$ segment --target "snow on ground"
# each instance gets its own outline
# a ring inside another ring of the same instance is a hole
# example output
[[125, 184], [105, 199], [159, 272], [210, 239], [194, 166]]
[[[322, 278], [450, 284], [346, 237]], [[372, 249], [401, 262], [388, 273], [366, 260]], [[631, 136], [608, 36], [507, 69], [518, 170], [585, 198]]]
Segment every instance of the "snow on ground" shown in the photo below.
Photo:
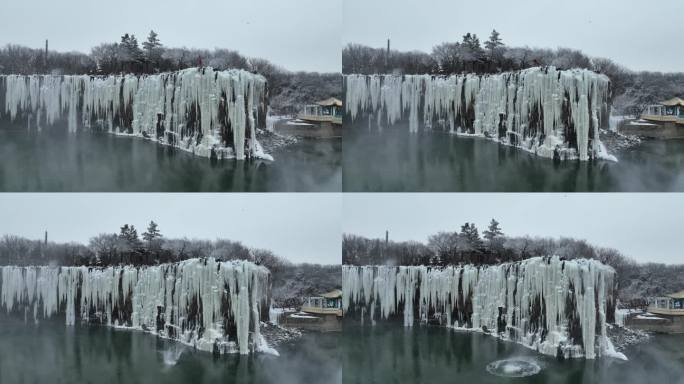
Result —
[[637, 315], [636, 317], [637, 319], [648, 320], [666, 320], [663, 318], [658, 316], [647, 312], [642, 315]]
[[647, 121], [642, 119], [637, 119], [639, 120], [635, 120], [628, 123], [628, 125], [647, 126], [658, 126], [658, 124], [651, 123]]
[[311, 315], [304, 312], [297, 312], [299, 313], [292, 314], [289, 316], [293, 318], [308, 319], [317, 319], [319, 318], [315, 316], [311, 316]]
[[314, 126], [314, 124], [309, 123], [299, 119], [294, 119], [296, 120], [290, 120], [286, 122], [286, 125], [299, 126]]

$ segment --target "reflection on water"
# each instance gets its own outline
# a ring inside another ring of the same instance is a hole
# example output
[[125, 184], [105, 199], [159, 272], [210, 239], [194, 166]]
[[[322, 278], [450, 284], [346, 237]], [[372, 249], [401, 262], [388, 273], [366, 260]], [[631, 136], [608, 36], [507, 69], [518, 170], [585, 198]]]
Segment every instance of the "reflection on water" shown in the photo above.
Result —
[[[657, 335], [647, 343], [630, 347], [626, 351], [629, 361], [604, 358], [593, 360], [576, 359], [560, 361], [552, 357], [539, 354], [518, 344], [503, 341], [480, 333], [462, 332], [434, 326], [420, 326], [405, 328], [399, 324], [379, 324], [375, 326], [363, 326], [346, 324], [343, 332], [342, 349], [344, 383], [501, 383], [507, 380], [518, 383], [608, 384], [681, 383], [684, 376], [684, 335], [671, 336]], [[541, 368], [538, 373], [531, 376], [508, 379], [490, 374], [487, 367], [493, 360], [511, 359], [534, 363]]]
[[175, 149], [146, 142], [139, 138], [122, 137], [106, 134], [94, 134], [82, 133], [77, 135], [55, 132], [29, 133], [25, 131], [0, 130], [0, 191], [111, 191], [167, 191], [190, 192], [229, 191], [341, 191], [341, 139], [300, 139], [296, 144], [278, 149], [272, 154], [277, 161], [212, 161]]
[[230, 355], [215, 357], [209, 353], [185, 348], [172, 366], [166, 363], [166, 351], [178, 351], [176, 342], [161, 339], [146, 333], [95, 326], [65, 327], [63, 321], [45, 322], [38, 326], [16, 320], [0, 319], [0, 383], [6, 384], [19, 383], [119, 383], [123, 384], [142, 383], [269, 383], [288, 384], [311, 383], [341, 383], [342, 376], [339, 347], [339, 334], [306, 334], [299, 340], [279, 346], [280, 357], [262, 354], [248, 356]]
[[572, 161], [557, 163], [550, 159], [542, 158], [515, 148], [498, 144], [482, 138], [464, 137], [438, 132], [421, 132], [411, 135], [406, 127], [398, 126], [378, 131], [374, 128], [371, 132], [358, 126], [345, 131], [343, 149], [343, 187], [345, 191], [443, 191], [526, 192], [548, 191], [563, 192], [588, 191], [684, 191], [684, 140], [646, 141], [636, 148], [619, 154], [620, 161], [616, 163], [607, 161], [589, 162]]

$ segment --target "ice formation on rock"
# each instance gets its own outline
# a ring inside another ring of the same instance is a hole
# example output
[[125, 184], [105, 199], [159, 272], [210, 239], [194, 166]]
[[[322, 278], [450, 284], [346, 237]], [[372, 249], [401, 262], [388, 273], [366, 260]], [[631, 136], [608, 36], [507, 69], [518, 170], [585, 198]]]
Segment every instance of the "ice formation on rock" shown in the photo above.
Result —
[[346, 92], [346, 111], [352, 121], [363, 115], [375, 116], [379, 127], [385, 122], [390, 125], [408, 117], [410, 132], [417, 132], [422, 122], [427, 127], [440, 126], [450, 132], [484, 136], [505, 144], [516, 146], [544, 157], [587, 160], [592, 157], [611, 157], [600, 143], [598, 129], [608, 126], [610, 82], [606, 76], [582, 69], [559, 70], [551, 66], [530, 68], [521, 71], [486, 75], [465, 74], [448, 76], [418, 75], [346, 75], [344, 81]]
[[446, 326], [487, 332], [520, 343], [547, 355], [592, 358], [603, 355], [609, 355], [614, 348], [606, 333], [606, 323], [613, 320], [615, 308], [615, 270], [595, 260], [581, 259], [563, 261], [557, 257], [542, 258], [536, 257], [519, 262], [482, 266], [469, 265], [442, 267], [412, 266], [343, 266], [343, 308], [348, 315], [365, 317], [373, 321], [380, 319], [403, 318], [404, 326], [412, 326], [417, 319], [423, 322], [437, 319]]
[[87, 129], [103, 129], [113, 133], [141, 136], [206, 157], [243, 159], [247, 156], [270, 158], [262, 150], [256, 138], [256, 128], [266, 128], [266, 81], [264, 77], [241, 70], [215, 71], [211, 68], [191, 68], [175, 72], [147, 75], [130, 75], [101, 77], [84, 75], [66, 76], [46, 75], [0, 75], [0, 105], [0, 118], [25, 119], [29, 127], [41, 128], [66, 120], [70, 131], [77, 131], [81, 126]]
[[127, 327], [144, 330], [167, 338], [174, 339], [201, 350], [223, 353], [237, 352], [244, 354], [258, 350], [261, 341], [260, 320], [267, 320], [270, 303], [270, 274], [267, 269], [244, 261], [221, 262], [210, 258], [185, 260], [177, 263], [143, 267], [121, 266], [102, 268], [76, 267], [23, 267], [9, 266], [1, 267], [0, 306], [8, 312], [30, 314], [36, 320], [64, 313], [67, 324], [75, 324], [77, 318], [84, 322], [94, 322], [117, 327]]

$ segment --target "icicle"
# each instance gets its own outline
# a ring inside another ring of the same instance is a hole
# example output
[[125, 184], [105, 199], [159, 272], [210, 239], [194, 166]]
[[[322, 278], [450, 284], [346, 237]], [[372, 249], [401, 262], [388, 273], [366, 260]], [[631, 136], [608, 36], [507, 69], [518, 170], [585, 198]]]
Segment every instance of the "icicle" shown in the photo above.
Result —
[[[265, 77], [240, 70], [215, 71], [210, 68], [191, 68], [176, 72], [138, 76], [133, 75], [98, 77], [87, 76], [17, 75], [0, 76], [4, 81], [5, 104], [4, 111], [0, 108], [0, 118], [6, 115], [13, 120], [21, 115], [39, 127], [42, 118], [49, 125], [53, 125], [65, 116], [69, 132], [76, 132], [80, 125], [89, 129], [95, 129], [99, 126], [112, 133], [129, 134], [146, 137], [164, 144], [171, 145], [203, 157], [234, 158], [241, 160], [248, 156], [271, 157], [262, 152], [256, 138], [257, 124], [265, 125], [257, 119], [259, 106], [264, 105], [267, 93]], [[226, 142], [229, 130], [233, 137], [233, 142]]]
[[451, 132], [461, 126], [461, 132], [487, 137], [505, 144], [516, 146], [543, 157], [561, 156], [561, 158], [587, 160], [592, 157], [612, 157], [603, 152], [598, 136], [598, 130], [602, 117], [602, 112], [608, 109], [609, 79], [604, 75], [581, 69], [560, 71], [553, 67], [540, 68], [536, 67], [514, 72], [490, 75], [478, 75], [470, 74], [445, 77], [424, 75], [344, 75], [346, 91], [346, 110], [352, 121], [366, 113], [385, 117], [388, 126], [404, 118], [408, 119], [410, 132], [416, 132], [421, 123], [426, 127], [432, 127], [434, 121], [440, 122]]
[[[78, 320], [130, 327], [181, 341], [198, 349], [210, 351], [247, 353], [255, 351], [261, 339], [259, 329], [262, 309], [270, 306], [270, 279], [268, 270], [248, 262], [220, 262], [211, 258], [186, 260], [179, 263], [145, 267], [120, 266], [104, 268], [70, 267], [1, 267], [0, 304], [8, 313], [32, 309], [35, 321], [55, 315], [63, 308], [67, 325], [73, 325]], [[236, 327], [236, 337], [232, 338], [224, 332], [232, 326]], [[131, 312], [127, 314], [125, 308], [130, 305]]]
[[[440, 314], [448, 325], [459, 324], [468, 329], [483, 331], [523, 344], [544, 354], [555, 355], [560, 351], [566, 357], [584, 357], [591, 359], [614, 350], [606, 333], [606, 313], [613, 294], [615, 270], [595, 260], [580, 259], [564, 261], [556, 257], [543, 258], [537, 257], [518, 262], [489, 266], [452, 266], [441, 268], [418, 266], [387, 267], [383, 266], [343, 266], [343, 308], [345, 312], [357, 311], [373, 320], [386, 319], [403, 309], [404, 326], [413, 326], [416, 313], [421, 321], [426, 321], [436, 314]], [[580, 338], [575, 340], [569, 329], [579, 325]], [[377, 316], [374, 311], [377, 307], [381, 311]], [[576, 318], [579, 324], [570, 324]]]

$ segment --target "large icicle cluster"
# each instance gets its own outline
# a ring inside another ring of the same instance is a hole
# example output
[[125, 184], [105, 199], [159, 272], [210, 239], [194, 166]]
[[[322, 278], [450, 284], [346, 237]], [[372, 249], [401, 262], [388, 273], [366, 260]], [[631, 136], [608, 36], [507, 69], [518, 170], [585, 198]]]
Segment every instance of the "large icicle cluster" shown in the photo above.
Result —
[[25, 119], [29, 127], [41, 128], [66, 119], [70, 131], [75, 131], [81, 126], [92, 129], [98, 127], [113, 133], [142, 136], [206, 157], [243, 159], [247, 156], [270, 157], [264, 154], [256, 139], [256, 129], [266, 127], [266, 81], [264, 77], [241, 70], [215, 71], [211, 68], [191, 68], [176, 72], [137, 76], [133, 75], [99, 77], [86, 75], [68, 76], [44, 75], [12, 75], [0, 76], [0, 100], [4, 99], [4, 106], [0, 105], [0, 118]]
[[352, 121], [362, 115], [376, 115], [378, 126], [382, 126], [383, 118], [389, 126], [408, 116], [409, 131], [416, 132], [421, 123], [428, 127], [440, 125], [451, 132], [484, 136], [508, 144], [516, 146], [544, 157], [575, 158], [586, 160], [592, 157], [609, 157], [599, 140], [598, 127], [607, 124], [609, 112], [608, 99], [611, 84], [606, 76], [582, 69], [560, 70], [553, 67], [535, 67], [516, 72], [487, 75], [466, 74], [449, 76], [415, 75], [345, 75], [346, 97], [346, 110]]
[[103, 268], [73, 267], [23, 267], [9, 266], [1, 267], [0, 304], [8, 313], [21, 313], [36, 320], [64, 313], [67, 324], [75, 324], [77, 319], [87, 322], [96, 322], [112, 326], [140, 329], [168, 338], [175, 339], [198, 349], [222, 353], [238, 352], [246, 354], [259, 348], [263, 340], [260, 334], [260, 321], [267, 316], [270, 305], [270, 275], [267, 269], [242, 261], [220, 262], [210, 258], [187, 260], [177, 263], [145, 267], [122, 266]]
[[483, 331], [520, 343], [548, 355], [594, 358], [603, 354], [614, 354], [614, 349], [606, 334], [606, 323], [615, 316], [614, 284], [615, 270], [595, 260], [581, 259], [564, 261], [556, 257], [543, 258], [537, 257], [518, 262], [487, 266], [452, 266], [443, 268], [420, 266], [343, 266], [343, 309], [351, 314], [376, 320], [403, 317], [404, 326], [412, 326], [415, 320], [426, 321], [438, 319], [450, 327]]

